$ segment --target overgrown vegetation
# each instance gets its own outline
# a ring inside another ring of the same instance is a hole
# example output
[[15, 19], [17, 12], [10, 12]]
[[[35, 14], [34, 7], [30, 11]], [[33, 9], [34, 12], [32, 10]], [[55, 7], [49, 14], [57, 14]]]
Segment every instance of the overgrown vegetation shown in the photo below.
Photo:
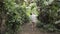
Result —
[[60, 3], [59, 5], [60, 1], [58, 0], [6, 0], [2, 1], [2, 0], [0, 2], [0, 32], [1, 30], [0, 34], [6, 34], [4, 33], [9, 34], [16, 34], [17, 32], [20, 28], [20, 27], [26, 23], [29, 23], [30, 19], [29, 20], [30, 14], [31, 12], [32, 14], [32, 12], [36, 14], [37, 15], [39, 16], [37, 17], [38, 19], [37, 27], [39, 28], [43, 28], [41, 29], [52, 32], [59, 31], [60, 31]]
[[[59, 29], [60, 25], [59, 27], [60, 23], [59, 21], [60, 19], [60, 14], [57, 13], [60, 13], [60, 4], [59, 6], [60, 1], [58, 0], [52, 0], [54, 1], [50, 0], [52, 1], [48, 0], [49, 1], [45, 0], [47, 1], [42, 0], [38, 0], [37, 2], [37, 6], [40, 8], [37, 9], [40, 9], [39, 12], [38, 20], [40, 21], [37, 25], [37, 27], [40, 27], [48, 31], [60, 31], [60, 27]], [[51, 2], [50, 4], [48, 3]], [[56, 25], [56, 23], [57, 23], [57, 24]]]
[[[19, 0], [5, 0], [5, 10], [8, 10], [4, 12], [8, 13], [7, 14], [7, 21], [6, 22], [7, 30], [6, 34], [16, 34], [17, 30], [18, 32], [19, 27], [25, 23], [29, 22], [29, 18], [27, 14], [26, 13], [26, 5], [23, 4], [25, 3], [21, 2], [17, 4], [18, 3], [14, 2]], [[22, 1], [23, 0], [21, 0], [21, 1]], [[21, 5], [21, 3], [22, 3], [22, 4]]]
[[[7, 19], [6, 24], [7, 31], [6, 34], [16, 34], [16, 33], [21, 26], [26, 23], [29, 23], [29, 17], [31, 12], [36, 12], [37, 15], [37, 9], [36, 11], [37, 6], [36, 8], [36, 3], [31, 3], [27, 4], [26, 1], [22, 0], [5, 0], [5, 10], [8, 10], [6, 11], [5, 11], [7, 15]], [[28, 1], [27, 0], [27, 2], [28, 2]], [[29, 0], [29, 2], [30, 2], [30, 1]]]

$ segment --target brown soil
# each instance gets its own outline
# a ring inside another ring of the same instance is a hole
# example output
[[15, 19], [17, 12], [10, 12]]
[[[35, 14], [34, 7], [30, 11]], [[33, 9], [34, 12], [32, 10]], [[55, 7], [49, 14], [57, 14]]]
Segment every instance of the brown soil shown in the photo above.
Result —
[[39, 29], [35, 27], [33, 32], [32, 29], [32, 24], [30, 23], [26, 23], [28, 24], [23, 25], [21, 29], [22, 30], [17, 33], [20, 34], [60, 34], [60, 33], [54, 32], [56, 33], [49, 33], [40, 31]]

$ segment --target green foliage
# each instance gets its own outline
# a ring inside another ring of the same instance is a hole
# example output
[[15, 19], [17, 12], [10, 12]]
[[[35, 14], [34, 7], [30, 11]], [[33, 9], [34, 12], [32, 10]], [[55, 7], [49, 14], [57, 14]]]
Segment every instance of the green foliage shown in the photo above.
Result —
[[29, 6], [25, 7], [27, 8], [27, 13], [29, 17], [30, 15], [30, 13], [35, 13], [37, 16], [38, 14], [36, 3], [30, 3]]
[[29, 22], [29, 18], [27, 14], [26, 13], [26, 4], [25, 6], [22, 2], [22, 6], [21, 3], [20, 5], [21, 1], [18, 5], [15, 1], [16, 0], [5, 0], [5, 10], [8, 10], [6, 11], [7, 13], [7, 18], [8, 16], [6, 24], [7, 28], [7, 33], [10, 34], [15, 34], [18, 30], [21, 25], [25, 23]]
[[[60, 20], [60, 17], [58, 20], [59, 15], [58, 17], [58, 10], [60, 9], [60, 5], [58, 4], [59, 2], [55, 0], [52, 2], [50, 3], [52, 4], [45, 5], [44, 2], [46, 1], [42, 0], [38, 0], [40, 1], [37, 1], [37, 6], [41, 8], [38, 9], [40, 9], [39, 13], [40, 13], [38, 17], [39, 21], [41, 21], [41, 23], [39, 22], [40, 23], [36, 26], [41, 27], [48, 30], [49, 31], [55, 31], [53, 30], [58, 31], [56, 29], [58, 29], [58, 27], [55, 23], [56, 21]], [[57, 28], [55, 27], [57, 26]], [[59, 23], [58, 22], [58, 24], [59, 24]], [[60, 30], [60, 29], [59, 28], [59, 30]]]

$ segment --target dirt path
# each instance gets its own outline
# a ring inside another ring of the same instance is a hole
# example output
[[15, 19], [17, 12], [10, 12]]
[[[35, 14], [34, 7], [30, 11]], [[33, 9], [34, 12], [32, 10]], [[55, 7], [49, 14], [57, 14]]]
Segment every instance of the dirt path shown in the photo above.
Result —
[[28, 23], [22, 26], [22, 31], [18, 32], [18, 34], [60, 34], [60, 33], [48, 33], [39, 31], [39, 29], [35, 28], [34, 32], [33, 30], [32, 32], [32, 26], [31, 28], [32, 24], [30, 23]]

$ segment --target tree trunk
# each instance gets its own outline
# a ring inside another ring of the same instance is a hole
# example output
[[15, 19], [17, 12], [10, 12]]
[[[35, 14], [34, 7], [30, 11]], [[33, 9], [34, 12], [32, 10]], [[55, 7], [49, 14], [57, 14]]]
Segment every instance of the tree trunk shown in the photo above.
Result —
[[3, 0], [0, 0], [0, 34], [5, 34], [6, 30], [5, 32], [6, 28], [6, 24], [5, 26], [6, 18], [6, 13], [4, 9], [4, 5]]

